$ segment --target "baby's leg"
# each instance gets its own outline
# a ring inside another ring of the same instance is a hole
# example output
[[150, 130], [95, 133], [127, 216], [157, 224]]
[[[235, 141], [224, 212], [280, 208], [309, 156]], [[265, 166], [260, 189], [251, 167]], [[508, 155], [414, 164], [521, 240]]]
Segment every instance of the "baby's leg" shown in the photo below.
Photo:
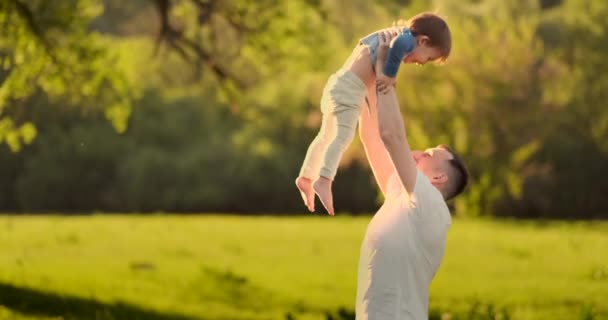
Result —
[[334, 115], [323, 115], [321, 127], [318, 134], [310, 145], [308, 149], [299, 175], [295, 182], [301, 194], [303, 200], [309, 211], [314, 212], [314, 197], [315, 193], [312, 185], [313, 181], [318, 178], [322, 160], [326, 149], [331, 140], [336, 133], [336, 121]]
[[313, 185], [315, 191], [318, 196], [330, 215], [334, 215], [332, 188], [332, 183], [336, 173], [341, 158], [344, 151], [353, 140], [358, 120], [361, 110], [360, 108], [339, 108], [340, 111], [335, 113], [336, 125], [336, 134], [334, 138], [327, 147], [320, 172], [320, 177]]

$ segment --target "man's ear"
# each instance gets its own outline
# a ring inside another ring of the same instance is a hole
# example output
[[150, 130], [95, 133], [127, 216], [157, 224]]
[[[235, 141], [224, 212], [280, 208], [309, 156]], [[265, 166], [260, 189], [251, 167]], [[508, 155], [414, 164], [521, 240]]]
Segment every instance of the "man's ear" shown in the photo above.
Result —
[[433, 185], [438, 186], [444, 184], [448, 181], [448, 177], [447, 174], [443, 173], [437, 173], [433, 174], [431, 182]]

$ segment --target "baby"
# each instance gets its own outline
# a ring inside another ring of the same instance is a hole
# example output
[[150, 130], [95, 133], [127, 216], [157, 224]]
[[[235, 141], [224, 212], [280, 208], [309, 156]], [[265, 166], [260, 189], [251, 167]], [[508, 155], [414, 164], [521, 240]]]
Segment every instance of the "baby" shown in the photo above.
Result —
[[[397, 72], [401, 63], [413, 63], [421, 65], [431, 61], [446, 61], [451, 49], [451, 34], [448, 26], [443, 19], [432, 13], [420, 13], [406, 23], [400, 22], [398, 26], [377, 31], [361, 39], [359, 44], [339, 71], [331, 75], [324, 89], [321, 101], [322, 121], [319, 133], [310, 145], [307, 152], [296, 184], [309, 211], [314, 212], [314, 198], [315, 192], [330, 215], [334, 215], [332, 185], [340, 160], [345, 149], [352, 141], [368, 88], [375, 85], [375, 80], [386, 86], [394, 86]], [[373, 70], [376, 62], [379, 38], [388, 33], [394, 34], [383, 70]]]

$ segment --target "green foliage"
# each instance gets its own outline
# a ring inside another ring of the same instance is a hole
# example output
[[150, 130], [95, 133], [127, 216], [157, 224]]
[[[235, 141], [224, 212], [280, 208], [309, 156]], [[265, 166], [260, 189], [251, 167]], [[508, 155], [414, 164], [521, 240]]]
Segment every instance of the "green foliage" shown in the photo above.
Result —
[[[608, 70], [603, 54], [606, 50], [605, 20], [601, 16], [608, 13], [604, 4], [584, 5], [585, 1], [570, 0], [544, 10], [531, 1], [514, 1], [510, 2], [486, 0], [464, 4], [460, 1], [436, 1], [441, 13], [448, 17], [454, 40], [453, 53], [446, 65], [440, 68], [427, 67], [414, 69], [405, 65], [400, 82], [405, 84], [399, 91], [404, 114], [408, 115], [409, 136], [414, 146], [423, 148], [431, 144], [448, 143], [465, 157], [473, 175], [473, 183], [463, 197], [455, 201], [456, 211], [469, 215], [483, 215], [589, 217], [608, 211], [608, 203], [600, 200], [604, 184], [589, 183], [598, 172], [607, 173], [604, 124], [607, 114], [601, 103], [607, 98], [599, 86], [606, 82], [600, 70]], [[586, 154], [585, 165], [579, 165], [582, 153]]]
[[[1, 179], [5, 210], [78, 209], [201, 211], [299, 211], [303, 209], [292, 185], [307, 147], [318, 130], [320, 120], [319, 101], [326, 79], [341, 66], [359, 38], [400, 18], [407, 18], [421, 11], [436, 10], [447, 18], [452, 31], [454, 50], [445, 67], [402, 65], [397, 88], [411, 145], [418, 149], [441, 143], [449, 144], [466, 160], [473, 178], [469, 189], [452, 204], [458, 214], [570, 218], [607, 217], [608, 203], [602, 191], [608, 189], [608, 180], [596, 178], [608, 174], [608, 113], [602, 105], [606, 98], [608, 6], [600, 1], [569, 0], [559, 1], [444, 0], [371, 3], [367, 1], [167, 1], [168, 36], [158, 38], [153, 34], [162, 29], [157, 2], [139, 0], [124, 4], [119, 1], [70, 0], [55, 5], [45, 1], [4, 1], [0, 7], [0, 144], [7, 144], [13, 158], [2, 148], [0, 160], [5, 168], [16, 168]], [[359, 141], [354, 143], [346, 154], [335, 186], [336, 206], [353, 212], [372, 211], [378, 199]], [[53, 185], [69, 194], [79, 187], [81, 175], [99, 180], [90, 183], [93, 196], [73, 207], [68, 200], [48, 200], [36, 183]], [[96, 142], [101, 150], [88, 149], [89, 155], [72, 157], [79, 136]], [[46, 159], [56, 164], [62, 173], [52, 179]], [[100, 164], [104, 175], [85, 174]], [[31, 16], [20, 14], [18, 3], [30, 10]], [[104, 119], [109, 119], [120, 136], [108, 129]], [[232, 200], [237, 193], [242, 201]]]
[[96, 0], [71, 0], [58, 3], [45, 1], [23, 1], [15, 0], [0, 2], [0, 64], [2, 68], [0, 75], [0, 115], [3, 119], [0, 128], [0, 142], [6, 142], [14, 152], [19, 151], [22, 144], [30, 144], [36, 134], [33, 124], [25, 119], [15, 119], [4, 110], [9, 106], [13, 108], [27, 108], [27, 98], [39, 92], [46, 94], [51, 99], [60, 98], [67, 99], [71, 105], [85, 104], [92, 108], [105, 109], [107, 118], [111, 120], [117, 131], [124, 132], [129, 113], [131, 96], [129, 86], [119, 70], [112, 68], [115, 60], [109, 53], [99, 34], [91, 32], [87, 29], [89, 22], [103, 11], [103, 4]]
[[[177, 211], [222, 210], [229, 208], [242, 212], [276, 211], [280, 208], [299, 212], [301, 203], [297, 193], [285, 196], [285, 185], [293, 185], [293, 176], [301, 162], [299, 155], [290, 151], [294, 147], [305, 148], [309, 140], [295, 134], [283, 136], [280, 140], [271, 141], [264, 135], [278, 135], [273, 131], [286, 129], [270, 127], [260, 131], [232, 116], [227, 106], [213, 101], [212, 91], [199, 97], [168, 98], [152, 90], [143, 93], [141, 101], [136, 102], [128, 131], [120, 136], [105, 122], [100, 114], [79, 115], [77, 111], [67, 112], [56, 106], [42, 105], [34, 109], [35, 118], [54, 120], [40, 125], [41, 135], [25, 152], [12, 156], [5, 149], [0, 152], [0, 162], [9, 174], [3, 175], [0, 182], [6, 192], [3, 210], [26, 210], [33, 211], [56, 210], [83, 211], [99, 210], [110, 211], [152, 211], [172, 209]], [[342, 210], [356, 212], [373, 210], [374, 190], [367, 170], [353, 164], [351, 169], [345, 168], [345, 176], [337, 185], [336, 200]], [[353, 195], [358, 195], [356, 201], [351, 200]]]
[[13, 120], [9, 118], [2, 118], [0, 121], [0, 143], [5, 142], [9, 147], [11, 151], [16, 152], [20, 151], [22, 144], [30, 144], [34, 139], [36, 137], [37, 131], [34, 125], [30, 122], [26, 122], [22, 124], [18, 127], [16, 127]]
[[17, 180], [15, 186], [20, 207], [35, 211], [48, 210], [57, 210], [64, 207], [73, 210], [95, 209], [107, 210], [119, 204], [113, 182], [116, 178], [116, 167], [119, 162], [121, 154], [125, 154], [128, 150], [124, 141], [105, 123], [88, 124], [84, 123], [62, 132], [56, 128], [37, 139], [35, 154], [27, 158], [22, 173]]

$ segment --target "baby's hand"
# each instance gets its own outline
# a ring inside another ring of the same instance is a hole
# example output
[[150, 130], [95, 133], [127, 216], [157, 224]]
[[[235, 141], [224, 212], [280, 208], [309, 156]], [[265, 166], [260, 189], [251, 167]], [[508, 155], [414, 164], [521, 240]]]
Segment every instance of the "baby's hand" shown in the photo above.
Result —
[[378, 32], [379, 34], [379, 42], [377, 52], [376, 67], [383, 67], [387, 57], [391, 42], [398, 34], [397, 30], [392, 28], [388, 28], [390, 29], [385, 29]]
[[385, 75], [382, 71], [377, 71], [378, 74], [376, 78], [376, 85], [377, 91], [383, 94], [385, 94], [389, 92], [390, 88], [391, 88], [395, 87], [396, 83], [396, 78], [392, 78]]

